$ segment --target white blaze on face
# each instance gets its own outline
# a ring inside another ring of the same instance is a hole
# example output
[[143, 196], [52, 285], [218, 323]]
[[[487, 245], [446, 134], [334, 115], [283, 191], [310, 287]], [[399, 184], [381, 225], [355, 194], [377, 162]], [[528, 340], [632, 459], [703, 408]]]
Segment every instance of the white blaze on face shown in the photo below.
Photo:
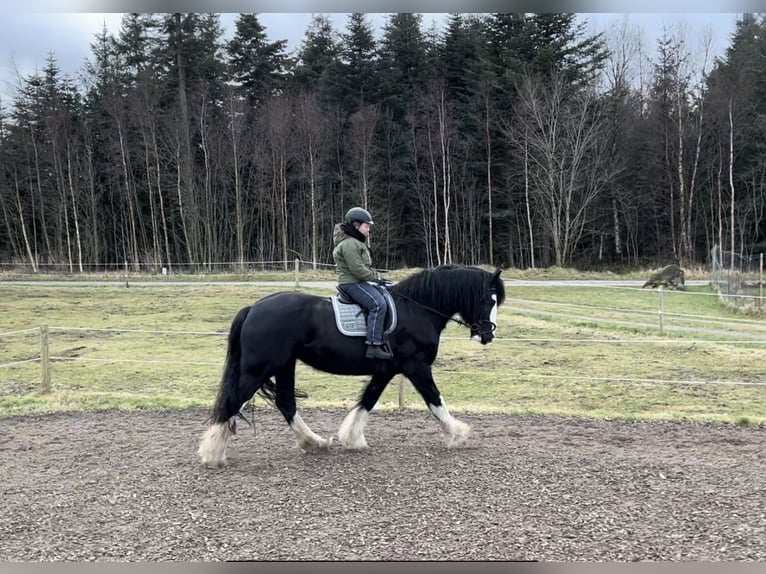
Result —
[[[490, 312], [489, 319], [492, 324], [496, 325], [497, 321], [497, 297], [494, 293], [490, 296], [494, 302], [494, 304]], [[481, 342], [481, 334], [476, 334], [471, 337], [473, 341]]]

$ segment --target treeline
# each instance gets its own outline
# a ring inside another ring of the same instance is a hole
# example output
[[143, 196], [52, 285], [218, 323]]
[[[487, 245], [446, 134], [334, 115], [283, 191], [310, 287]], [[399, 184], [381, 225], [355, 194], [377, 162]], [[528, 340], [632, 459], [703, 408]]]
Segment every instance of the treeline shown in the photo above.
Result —
[[378, 40], [365, 13], [351, 14], [340, 32], [325, 15], [314, 17], [296, 54], [288, 53], [285, 40], [271, 40], [256, 14], [239, 14], [231, 38], [225, 39], [218, 14], [126, 14], [118, 34], [96, 34], [91, 55], [77, 81], [62, 73], [52, 52], [43, 71], [20, 79], [14, 98], [0, 109], [0, 262], [67, 264], [72, 270], [127, 261], [135, 268], [247, 261], [331, 261], [332, 228], [354, 204], [369, 208], [376, 222], [371, 242], [378, 267], [429, 266], [449, 262], [520, 267], [634, 265], [648, 261], [707, 262], [714, 243], [737, 252], [765, 243], [766, 114], [766, 29], [760, 16], [744, 14], [724, 57], [714, 60], [677, 32], [665, 31], [651, 60], [627, 21], [604, 34], [589, 35], [573, 14], [452, 14], [443, 30], [423, 29], [421, 14], [390, 14]]

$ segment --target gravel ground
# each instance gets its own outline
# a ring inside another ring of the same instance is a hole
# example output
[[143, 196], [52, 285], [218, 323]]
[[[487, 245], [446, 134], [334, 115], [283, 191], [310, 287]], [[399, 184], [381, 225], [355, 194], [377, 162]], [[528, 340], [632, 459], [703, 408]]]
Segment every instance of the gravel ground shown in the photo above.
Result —
[[[313, 560], [766, 561], [766, 457], [766, 429], [684, 423], [624, 422], [540, 416], [457, 415], [475, 428], [466, 446], [445, 449], [437, 422], [426, 412], [372, 412], [366, 429], [369, 451], [349, 452], [334, 444], [328, 453], [307, 455], [297, 449], [292, 433], [275, 410], [260, 406], [255, 413], [255, 430], [243, 425], [229, 444], [229, 467], [212, 470], [197, 461], [196, 450], [206, 411], [62, 414], [0, 419], [0, 453], [4, 459], [0, 476], [0, 561]], [[303, 419], [321, 436], [334, 434], [346, 412], [337, 410], [304, 410]]]

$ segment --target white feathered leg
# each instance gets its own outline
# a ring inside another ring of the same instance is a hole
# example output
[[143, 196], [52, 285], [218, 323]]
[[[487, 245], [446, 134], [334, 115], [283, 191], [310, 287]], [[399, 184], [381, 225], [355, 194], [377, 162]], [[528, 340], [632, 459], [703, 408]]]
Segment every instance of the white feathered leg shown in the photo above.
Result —
[[232, 434], [228, 422], [212, 424], [202, 436], [198, 450], [198, 454], [205, 465], [215, 467], [220, 467], [226, 465], [226, 449], [229, 438]]
[[442, 397], [440, 396], [441, 405], [437, 406], [429, 404], [428, 406], [431, 411], [439, 420], [446, 437], [446, 446], [451, 447], [458, 446], [467, 440], [471, 433], [471, 426], [458, 420], [451, 415]]
[[368, 448], [363, 432], [369, 413], [364, 407], [358, 405], [348, 413], [341, 425], [338, 434], [339, 440], [345, 449], [355, 450]]
[[325, 439], [316, 434], [308, 427], [299, 414], [296, 413], [293, 418], [290, 427], [296, 435], [298, 447], [307, 452], [314, 452], [329, 449], [333, 438]]

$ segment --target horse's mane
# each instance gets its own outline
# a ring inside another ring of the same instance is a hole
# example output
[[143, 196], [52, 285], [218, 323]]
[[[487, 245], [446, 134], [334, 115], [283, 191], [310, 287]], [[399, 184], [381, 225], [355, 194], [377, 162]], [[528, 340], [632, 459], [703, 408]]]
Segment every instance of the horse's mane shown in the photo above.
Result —
[[[480, 299], [486, 295], [485, 289], [492, 274], [480, 268], [451, 264], [420, 271], [395, 285], [392, 289], [392, 293], [400, 293], [417, 301], [424, 304], [439, 307], [441, 302], [448, 302], [461, 301], [467, 304], [468, 308], [474, 308], [481, 303]], [[506, 300], [503, 280], [496, 280], [492, 286], [496, 291], [498, 306]]]

